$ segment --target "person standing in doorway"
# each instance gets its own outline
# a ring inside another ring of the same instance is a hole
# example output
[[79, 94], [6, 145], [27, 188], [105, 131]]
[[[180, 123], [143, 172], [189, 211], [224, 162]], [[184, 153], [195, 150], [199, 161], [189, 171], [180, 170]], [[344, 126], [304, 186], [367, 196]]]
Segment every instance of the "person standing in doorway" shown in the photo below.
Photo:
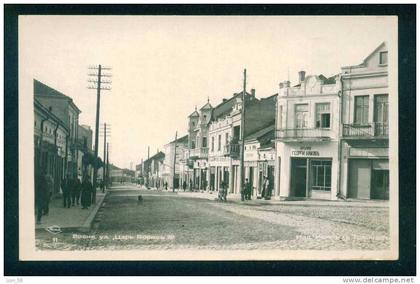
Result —
[[187, 184], [185, 180], [183, 182], [183, 190], [185, 193], [187, 186]]

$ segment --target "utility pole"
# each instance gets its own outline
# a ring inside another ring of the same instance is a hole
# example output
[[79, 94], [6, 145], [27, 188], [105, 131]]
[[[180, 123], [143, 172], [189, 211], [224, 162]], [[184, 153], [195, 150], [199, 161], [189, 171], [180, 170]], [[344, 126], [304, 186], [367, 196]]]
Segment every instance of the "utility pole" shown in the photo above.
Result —
[[110, 125], [106, 123], [104, 123], [103, 128], [99, 130], [101, 131], [100, 135], [104, 137], [103, 154], [103, 164], [104, 162], [103, 169], [103, 180], [106, 186], [106, 169], [105, 164], [106, 166], [107, 148], [107, 139], [110, 135], [111, 133]]
[[241, 120], [241, 137], [240, 164], [241, 173], [240, 184], [240, 188], [241, 196], [244, 189], [244, 179], [245, 175], [244, 166], [244, 158], [245, 140], [245, 136], [244, 138], [245, 132], [245, 108], [246, 88], [246, 69], [244, 69], [243, 91], [242, 98]]
[[105, 182], [106, 180], [105, 186], [106, 184], [107, 188], [109, 188], [108, 183], [109, 185], [109, 142], [107, 142], [107, 146], [106, 161], [106, 177]]
[[150, 158], [150, 146], [148, 146], [147, 155], [147, 159], [148, 165], [146, 171], [147, 176], [146, 174], [147, 179], [146, 186], [148, 189], [149, 187], [149, 176], [150, 168], [151, 164], [149, 160]]
[[[92, 203], [96, 203], [96, 197], [97, 177], [98, 165], [97, 167], [98, 153], [99, 126], [100, 112], [100, 100], [101, 90], [111, 90], [109, 85], [112, 82], [108, 80], [103, 80], [103, 78], [110, 77], [112, 76], [108, 74], [102, 74], [102, 71], [111, 70], [111, 68], [98, 65], [99, 66], [89, 67], [89, 69], [97, 71], [97, 73], [92, 73], [88, 74], [89, 77], [93, 77], [95, 79], [88, 79], [88, 83], [93, 83], [93, 86], [88, 86], [88, 89], [96, 89], [97, 93], [96, 117], [95, 138], [95, 152], [94, 150], [95, 158], [93, 178], [93, 187], [94, 191], [92, 199]], [[103, 85], [101, 88], [101, 83]]]
[[175, 172], [176, 162], [176, 155], [177, 139], [177, 132], [176, 130], [174, 145], [174, 153], [173, 170], [173, 193], [175, 190], [175, 176], [176, 170]]

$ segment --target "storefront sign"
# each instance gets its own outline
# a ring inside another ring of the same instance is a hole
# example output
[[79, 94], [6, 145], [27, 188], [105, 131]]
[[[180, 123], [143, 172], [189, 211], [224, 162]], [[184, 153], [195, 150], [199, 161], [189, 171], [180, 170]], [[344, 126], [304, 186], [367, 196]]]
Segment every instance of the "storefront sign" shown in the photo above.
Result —
[[302, 148], [301, 146], [299, 150], [293, 150], [291, 153], [292, 156], [320, 156], [319, 151], [314, 151], [309, 147], [303, 146]]

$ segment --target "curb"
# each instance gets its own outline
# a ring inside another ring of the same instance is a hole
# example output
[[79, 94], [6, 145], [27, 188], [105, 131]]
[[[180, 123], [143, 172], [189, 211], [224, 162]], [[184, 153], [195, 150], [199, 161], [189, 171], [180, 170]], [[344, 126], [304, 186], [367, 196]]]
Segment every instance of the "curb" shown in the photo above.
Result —
[[95, 206], [88, 217], [85, 221], [83, 225], [80, 227], [78, 227], [78, 230], [82, 232], [86, 232], [90, 230], [95, 217], [107, 195], [108, 195], [108, 191], [106, 191], [105, 195], [101, 199], [96, 202]]

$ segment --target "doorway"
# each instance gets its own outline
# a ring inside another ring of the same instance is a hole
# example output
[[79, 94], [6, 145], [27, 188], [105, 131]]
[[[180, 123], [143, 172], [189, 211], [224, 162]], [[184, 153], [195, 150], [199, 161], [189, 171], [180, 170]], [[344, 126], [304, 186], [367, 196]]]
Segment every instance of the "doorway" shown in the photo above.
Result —
[[372, 186], [371, 199], [388, 200], [389, 200], [389, 171], [387, 170], [372, 170]]
[[307, 159], [297, 158], [292, 158], [291, 161], [291, 196], [298, 197], [307, 197]]

